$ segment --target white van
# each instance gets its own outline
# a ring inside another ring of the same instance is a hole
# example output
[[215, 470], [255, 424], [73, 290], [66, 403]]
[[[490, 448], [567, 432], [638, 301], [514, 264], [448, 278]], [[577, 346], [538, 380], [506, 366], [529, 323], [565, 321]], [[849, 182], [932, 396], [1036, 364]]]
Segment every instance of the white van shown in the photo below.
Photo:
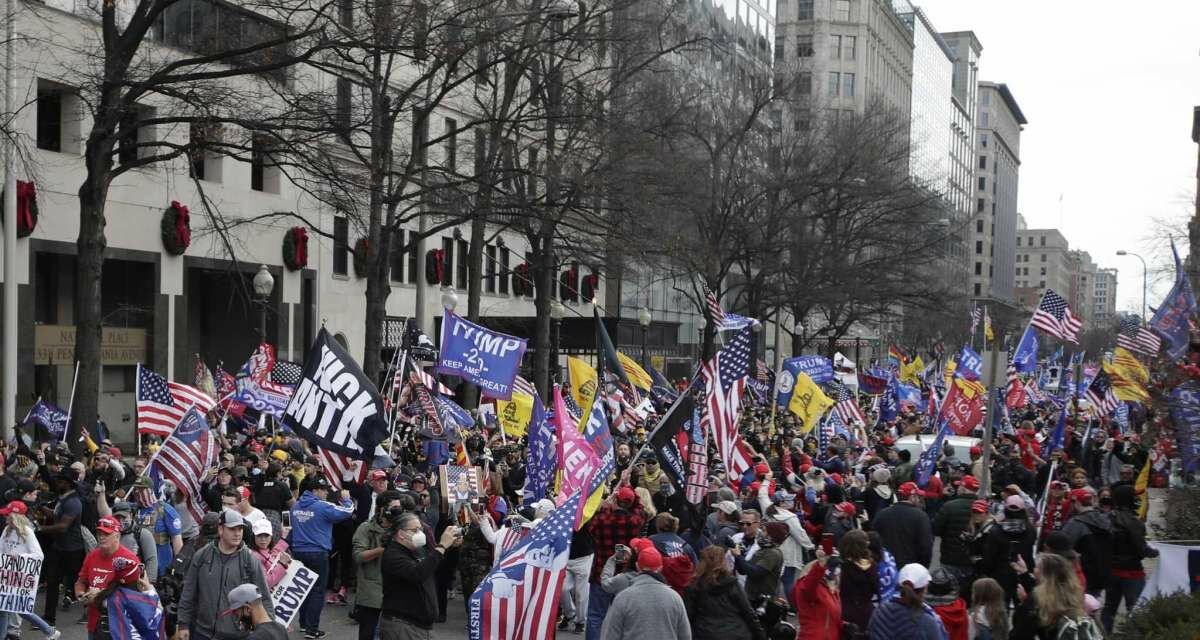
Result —
[[[910, 452], [910, 460], [914, 462], [919, 458], [921, 454], [933, 444], [936, 438], [936, 434], [921, 434], [901, 437], [893, 446], [898, 450], [906, 450]], [[982, 446], [982, 439], [969, 436], [948, 435], [944, 438], [943, 445], [950, 444], [954, 450], [953, 460], [970, 464], [970, 448], [977, 446]]]

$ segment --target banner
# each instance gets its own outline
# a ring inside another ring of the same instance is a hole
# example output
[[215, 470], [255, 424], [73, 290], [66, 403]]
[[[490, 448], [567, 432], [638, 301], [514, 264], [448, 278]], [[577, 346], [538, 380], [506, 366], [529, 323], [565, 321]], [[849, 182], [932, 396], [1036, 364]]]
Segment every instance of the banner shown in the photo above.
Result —
[[857, 391], [859, 385], [858, 380], [857, 366], [855, 362], [849, 359], [838, 351], [833, 358], [834, 374], [835, 378], [843, 384]]
[[659, 461], [660, 468], [673, 485], [676, 492], [684, 493], [687, 482], [688, 469], [681, 454], [679, 443], [679, 434], [691, 434], [693, 430], [692, 422], [696, 417], [695, 404], [690, 394], [686, 394], [673, 407], [660, 423], [648, 439], [648, 445]]
[[388, 435], [388, 426], [384, 416], [382, 400], [375, 386], [363, 373], [342, 346], [322, 327], [308, 353], [304, 363], [303, 376], [283, 416], [283, 424], [319, 448], [360, 459], [370, 459], [379, 443]]
[[1150, 328], [1163, 337], [1163, 347], [1171, 360], [1178, 360], [1187, 354], [1190, 337], [1190, 316], [1196, 310], [1197, 304], [1191, 285], [1172, 240], [1172, 250], [1174, 255], [1176, 268], [1176, 282], [1154, 314], [1149, 323]]
[[[565, 409], [562, 398], [561, 387], [556, 386], [554, 390], [555, 429], [558, 436], [558, 466], [562, 473], [562, 481], [556, 505], [561, 507], [569, 497], [579, 494], [587, 495], [603, 463], [589, 442], [579, 431], [577, 426]], [[583, 509], [583, 503], [579, 502], [579, 508]]]
[[522, 506], [528, 506], [545, 497], [552, 477], [557, 468], [556, 458], [552, 450], [554, 437], [552, 428], [548, 421], [540, 398], [533, 398], [533, 407], [531, 421], [532, 433], [528, 440], [528, 449], [525, 484], [522, 490], [523, 497]]
[[1138, 606], [1145, 604], [1148, 600], [1160, 596], [1167, 596], [1178, 592], [1193, 593], [1200, 591], [1200, 545], [1186, 545], [1152, 541], [1148, 541], [1149, 546], [1159, 550], [1158, 568], [1148, 575], [1145, 586], [1138, 601]]
[[801, 433], [806, 434], [815, 426], [822, 415], [835, 404], [834, 400], [828, 397], [807, 375], [800, 373], [797, 377], [791, 399], [787, 408], [802, 421]]
[[985, 394], [980, 394], [970, 397], [965, 393], [957, 380], [951, 386], [944, 400], [941, 415], [948, 428], [958, 435], [962, 436], [969, 435], [974, 428], [982, 423], [983, 417], [983, 403]]
[[1170, 414], [1175, 427], [1176, 442], [1184, 472], [1197, 470], [1200, 466], [1200, 450], [1195, 432], [1200, 424], [1200, 381], [1189, 380], [1175, 387], [1169, 397]]
[[55, 441], [61, 440], [66, 432], [68, 417], [66, 412], [44, 400], [40, 399], [30, 409], [22, 423], [27, 424], [32, 422], [45, 428]]
[[1033, 373], [1036, 369], [1037, 365], [1037, 357], [1039, 346], [1036, 329], [1031, 325], [1026, 328], [1012, 356], [1012, 363], [1018, 373], [1025, 374]]
[[271, 599], [274, 609], [273, 613], [276, 620], [286, 628], [290, 627], [307, 595], [316, 583], [319, 575], [294, 558], [289, 565], [287, 571], [271, 592]]
[[818, 355], [807, 355], [785, 360], [784, 365], [785, 369], [806, 374], [815, 384], [822, 384], [833, 379], [833, 364], [829, 359]]
[[519, 438], [525, 435], [533, 414], [534, 398], [524, 393], [514, 392], [510, 401], [496, 400], [496, 418], [503, 428], [507, 436]]
[[511, 399], [512, 390], [527, 344], [526, 340], [490, 330], [461, 318], [447, 309], [442, 324], [440, 353], [436, 370], [440, 373], [457, 376], [479, 386], [483, 392], [492, 397], [503, 400]]
[[576, 357], [567, 357], [567, 366], [570, 389], [570, 395], [576, 406], [580, 408], [581, 412], [590, 410], [592, 403], [597, 391], [597, 375], [595, 369], [586, 362]]
[[38, 592], [38, 582], [44, 558], [28, 555], [6, 554], [0, 555], [0, 611], [18, 613], [33, 613]]

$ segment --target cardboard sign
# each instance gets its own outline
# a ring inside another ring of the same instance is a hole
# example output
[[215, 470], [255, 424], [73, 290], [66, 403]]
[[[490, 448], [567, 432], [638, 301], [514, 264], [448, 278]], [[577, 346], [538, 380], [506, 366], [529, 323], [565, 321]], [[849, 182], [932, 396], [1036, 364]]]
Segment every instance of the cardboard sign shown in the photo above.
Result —
[[0, 611], [18, 613], [33, 613], [38, 591], [38, 585], [43, 559], [29, 555], [2, 554], [0, 558]]
[[289, 565], [286, 573], [272, 591], [271, 598], [274, 608], [274, 616], [279, 623], [286, 627], [290, 627], [307, 595], [317, 582], [319, 575], [297, 560], [293, 560]]

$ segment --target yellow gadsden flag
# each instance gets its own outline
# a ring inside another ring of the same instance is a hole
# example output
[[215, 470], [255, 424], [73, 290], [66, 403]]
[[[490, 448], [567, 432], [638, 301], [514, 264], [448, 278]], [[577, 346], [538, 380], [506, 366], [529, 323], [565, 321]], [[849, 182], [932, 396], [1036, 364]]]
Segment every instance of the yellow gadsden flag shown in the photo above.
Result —
[[919, 355], [906, 364], [901, 363], [900, 372], [900, 380], [915, 385], [920, 385], [921, 381], [921, 375], [924, 371], [925, 367]]
[[1112, 363], [1105, 363], [1102, 368], [1109, 374], [1115, 395], [1121, 400], [1128, 401], [1148, 402], [1150, 398], [1145, 386], [1149, 381], [1149, 372], [1136, 357], [1126, 349], [1117, 346], [1113, 353]]
[[576, 404], [580, 409], [583, 417], [587, 415], [597, 391], [597, 374], [595, 368], [583, 360], [575, 357], [567, 357], [567, 364], [571, 395]]
[[507, 401], [501, 400], [496, 400], [496, 416], [498, 421], [502, 426], [507, 436], [517, 438], [524, 436], [532, 416], [534, 401], [533, 397], [526, 394], [514, 391], [511, 400]]
[[623, 353], [618, 351], [617, 356], [631, 383], [638, 388], [648, 391], [653, 387], [653, 379], [637, 362]]
[[806, 373], [797, 373], [796, 381], [791, 399], [788, 405], [788, 409], [802, 420], [802, 433], [808, 433], [826, 411], [835, 404], [834, 400], [825, 395]]

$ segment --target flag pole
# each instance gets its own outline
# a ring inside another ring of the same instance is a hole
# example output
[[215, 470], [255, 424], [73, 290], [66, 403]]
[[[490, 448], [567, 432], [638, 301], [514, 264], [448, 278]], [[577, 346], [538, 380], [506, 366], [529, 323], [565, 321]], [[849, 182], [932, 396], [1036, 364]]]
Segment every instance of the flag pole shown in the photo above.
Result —
[[[400, 360], [395, 370], [391, 375], [393, 381], [388, 392], [389, 405], [388, 418], [389, 427], [388, 446], [387, 450], [390, 456], [394, 456], [395, 417], [396, 411], [395, 403], [399, 401], [399, 394], [394, 383], [394, 378], [398, 375], [403, 377], [405, 369], [407, 365], [407, 350], [401, 350], [400, 355]], [[395, 394], [395, 401], [391, 400]]]
[[67, 420], [66, 429], [63, 436], [65, 440], [68, 436], [70, 427], [77, 381], [79, 368], [79, 361], [77, 360], [75, 364], [71, 394], [68, 406], [67, 415]]

